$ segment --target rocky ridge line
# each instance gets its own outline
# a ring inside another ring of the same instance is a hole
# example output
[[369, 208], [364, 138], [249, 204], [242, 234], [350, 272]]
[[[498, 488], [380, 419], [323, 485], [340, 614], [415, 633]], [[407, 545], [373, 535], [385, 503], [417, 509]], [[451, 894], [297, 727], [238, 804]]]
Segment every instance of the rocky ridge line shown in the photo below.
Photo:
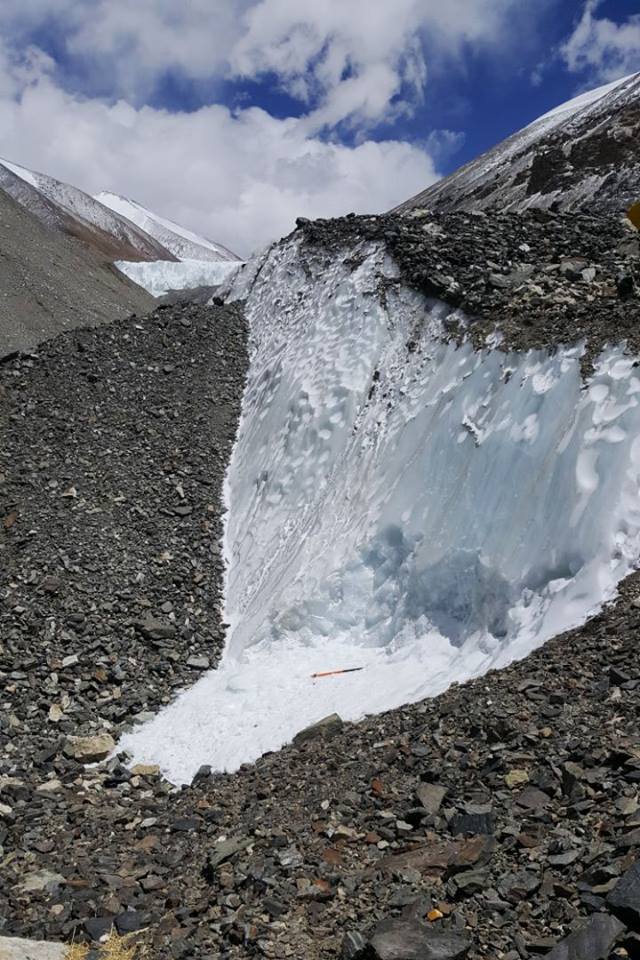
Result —
[[457, 337], [469, 336], [478, 350], [486, 347], [488, 336], [500, 331], [503, 350], [555, 349], [559, 344], [587, 343], [587, 363], [607, 344], [625, 340], [632, 351], [640, 353], [640, 237], [630, 223], [619, 218], [555, 214], [536, 210], [518, 214], [452, 213], [369, 216], [350, 216], [332, 220], [298, 220], [298, 231], [303, 241], [333, 256], [337, 248], [347, 252], [355, 267], [366, 243], [383, 243], [399, 269], [399, 280], [430, 298], [438, 298], [465, 312], [469, 326], [451, 319], [450, 335]]

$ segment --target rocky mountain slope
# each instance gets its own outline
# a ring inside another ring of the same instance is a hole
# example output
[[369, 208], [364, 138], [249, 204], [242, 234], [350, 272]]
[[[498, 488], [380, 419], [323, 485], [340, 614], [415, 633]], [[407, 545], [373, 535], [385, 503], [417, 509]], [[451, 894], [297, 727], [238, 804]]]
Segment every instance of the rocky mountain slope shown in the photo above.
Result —
[[131, 282], [105, 261], [104, 255], [86, 243], [57, 230], [53, 231], [5, 191], [0, 189], [0, 357], [16, 350], [30, 350], [39, 342], [60, 332], [81, 325], [102, 323], [136, 312], [147, 312], [154, 301], [145, 291]]
[[398, 211], [407, 212], [417, 209], [444, 211], [463, 209], [490, 210], [520, 210], [532, 207], [610, 214], [621, 213], [640, 198], [640, 158], [637, 147], [640, 137], [640, 74], [636, 74], [563, 104], [483, 155], [398, 207]]
[[141, 230], [134, 224], [75, 187], [5, 160], [0, 160], [0, 187], [34, 215], [48, 228], [83, 241], [108, 262], [117, 260], [148, 261], [176, 259], [170, 251], [153, 237]]

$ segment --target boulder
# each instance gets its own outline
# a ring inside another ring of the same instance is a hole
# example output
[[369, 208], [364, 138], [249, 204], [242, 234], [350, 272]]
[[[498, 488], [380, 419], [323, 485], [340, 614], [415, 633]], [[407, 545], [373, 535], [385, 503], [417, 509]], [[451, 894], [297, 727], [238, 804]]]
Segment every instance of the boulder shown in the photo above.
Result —
[[103, 733], [92, 736], [68, 736], [64, 746], [65, 755], [85, 764], [98, 762], [107, 758], [115, 748], [115, 742], [109, 733]]
[[389, 919], [378, 923], [369, 939], [365, 953], [360, 956], [373, 960], [462, 960], [467, 954], [470, 948], [470, 942], [461, 936], [429, 926], [418, 920]]
[[635, 929], [640, 931], [640, 859], [626, 871], [607, 897], [607, 903], [611, 911], [627, 924]]
[[293, 739], [293, 744], [297, 746], [308, 741], [316, 739], [327, 739], [337, 734], [343, 728], [343, 722], [339, 715], [334, 713], [303, 729]]
[[546, 960], [607, 960], [611, 949], [620, 935], [625, 930], [625, 926], [615, 917], [600, 913], [594, 915], [563, 940], [558, 943], [547, 955]]
[[64, 960], [67, 950], [66, 944], [0, 936], [0, 960]]

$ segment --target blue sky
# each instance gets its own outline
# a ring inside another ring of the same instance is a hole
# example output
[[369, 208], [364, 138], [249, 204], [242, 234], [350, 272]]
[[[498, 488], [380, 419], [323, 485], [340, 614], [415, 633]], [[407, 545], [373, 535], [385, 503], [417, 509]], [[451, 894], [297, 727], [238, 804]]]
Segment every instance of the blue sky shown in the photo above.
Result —
[[579, 92], [640, 69], [640, 0], [391, 0], [181, 0], [2, 0], [0, 18], [0, 154], [93, 191], [110, 189], [130, 196], [245, 253], [288, 230], [296, 217], [385, 210]]

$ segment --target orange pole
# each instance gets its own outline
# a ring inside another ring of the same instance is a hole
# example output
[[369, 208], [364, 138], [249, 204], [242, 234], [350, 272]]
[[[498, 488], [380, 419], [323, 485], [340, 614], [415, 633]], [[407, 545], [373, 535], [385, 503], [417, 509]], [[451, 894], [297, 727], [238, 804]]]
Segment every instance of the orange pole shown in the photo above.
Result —
[[359, 667], [357, 668], [348, 668], [330, 671], [318, 672], [312, 674], [310, 678], [319, 678], [361, 671], [364, 667]]

